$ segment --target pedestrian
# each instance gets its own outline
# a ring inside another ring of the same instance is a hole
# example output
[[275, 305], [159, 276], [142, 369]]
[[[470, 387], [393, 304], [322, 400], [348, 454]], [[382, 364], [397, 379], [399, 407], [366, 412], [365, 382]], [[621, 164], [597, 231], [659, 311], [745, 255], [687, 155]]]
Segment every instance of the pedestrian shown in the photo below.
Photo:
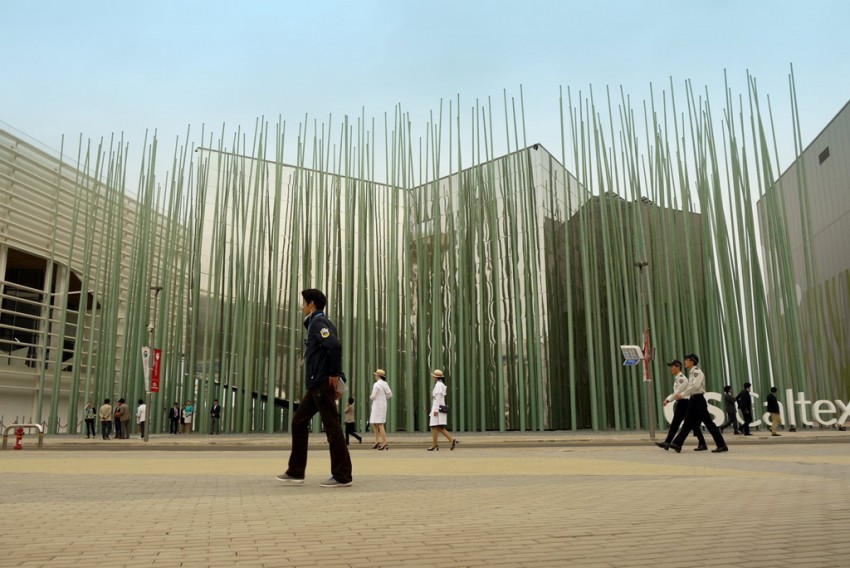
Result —
[[722, 401], [723, 399], [726, 419], [720, 427], [721, 432], [731, 424], [734, 429], [734, 435], [739, 435], [739, 431], [738, 424], [735, 397], [731, 394], [732, 388], [730, 385], [726, 385], [723, 390]]
[[[674, 415], [664, 442], [657, 442], [656, 445], [668, 451], [673, 440], [686, 416], [689, 403], [689, 397], [675, 400], [675, 395], [682, 392], [687, 386], [688, 380], [682, 372], [682, 363], [677, 358], [667, 364], [674, 378], [674, 392], [664, 399], [662, 404], [666, 407], [671, 401], [674, 405]], [[701, 429], [697, 426], [692, 430], [698, 441], [698, 445], [693, 451], [704, 451], [708, 449], [703, 435]]]
[[735, 398], [743, 417], [743, 423], [740, 431], [746, 436], [751, 436], [750, 429], [750, 424], [753, 420], [752, 410], [751, 383], [745, 382], [742, 389]]
[[169, 411], [169, 432], [174, 435], [178, 434], [180, 429], [181, 421], [181, 411], [178, 402], [174, 402], [172, 407]]
[[89, 400], [86, 404], [84, 408], [84, 418], [86, 426], [86, 439], [92, 438], [93, 440], [95, 437], [95, 421], [97, 415], [93, 406], [93, 402]]
[[219, 403], [218, 399], [214, 399], [210, 412], [210, 435], [219, 435], [220, 426], [219, 426], [221, 414], [221, 407]]
[[705, 398], [705, 375], [697, 366], [700, 358], [695, 354], [685, 355], [684, 362], [689, 374], [688, 383], [684, 390], [674, 396], [675, 400], [681, 400], [686, 396], [690, 397], [688, 409], [682, 429], [670, 445], [677, 453], [681, 452], [682, 446], [690, 431], [694, 428], [704, 424], [713, 438], [716, 447], [712, 453], [728, 452], [728, 448], [723, 437], [718, 428], [714, 423], [708, 409], [707, 402]]
[[182, 416], [184, 429], [184, 434], [190, 434], [192, 430], [192, 426], [194, 410], [194, 406], [192, 401], [188, 400], [185, 404], [182, 412]]
[[369, 422], [374, 426], [375, 444], [372, 449], [384, 450], [388, 450], [388, 445], [385, 427], [388, 405], [388, 399], [392, 398], [393, 394], [386, 381], [386, 375], [384, 369], [379, 369], [374, 373], [375, 381], [370, 397], [372, 402], [370, 418]]
[[99, 414], [101, 422], [101, 426], [102, 438], [107, 441], [112, 431], [113, 415], [113, 409], [110, 403], [110, 399], [106, 398], [103, 405], [99, 408]]
[[144, 439], [145, 435], [146, 415], [146, 404], [144, 399], [139, 399], [137, 408], [136, 417], [137, 424], [139, 428], [141, 438]]
[[451, 436], [447, 429], [448, 409], [445, 398], [447, 393], [447, 389], [445, 382], [444, 374], [441, 370], [437, 369], [432, 372], [432, 378], [434, 381], [434, 387], [432, 391], [432, 403], [430, 411], [430, 419], [429, 423], [432, 434], [432, 445], [427, 451], [432, 451], [439, 450], [438, 441], [438, 434], [445, 436], [451, 443], [450, 450], [454, 450], [459, 442]]
[[113, 415], [114, 428], [115, 434], [115, 439], [123, 439], [122, 424], [122, 418], [124, 398], [121, 398], [116, 405]]
[[352, 485], [352, 465], [340, 422], [337, 402], [342, 396], [338, 383], [341, 379], [342, 347], [336, 328], [324, 312], [327, 302], [325, 294], [316, 288], [301, 291], [302, 301], [303, 324], [306, 329], [304, 360], [306, 390], [292, 419], [292, 446], [287, 470], [275, 478], [281, 482], [292, 485], [303, 485], [307, 460], [309, 425], [313, 416], [319, 412], [329, 446], [332, 476], [319, 485], [323, 487], [346, 487]]
[[128, 404], [123, 400], [125, 399], [120, 399], [120, 403], [122, 408], [121, 413], [121, 424], [122, 434], [124, 439], [129, 439], [130, 435], [130, 426], [132, 414], [131, 410]]
[[355, 408], [355, 400], [352, 396], [348, 398], [348, 403], [345, 409], [345, 429], [346, 445], [349, 445], [350, 436], [352, 436], [359, 441], [357, 442], [362, 444], [362, 437], [356, 433]]
[[781, 422], [780, 407], [776, 396], [777, 388], [776, 386], [770, 388], [770, 394], [766, 397], [767, 410], [770, 415], [771, 423], [771, 436], [782, 436], [776, 431]]

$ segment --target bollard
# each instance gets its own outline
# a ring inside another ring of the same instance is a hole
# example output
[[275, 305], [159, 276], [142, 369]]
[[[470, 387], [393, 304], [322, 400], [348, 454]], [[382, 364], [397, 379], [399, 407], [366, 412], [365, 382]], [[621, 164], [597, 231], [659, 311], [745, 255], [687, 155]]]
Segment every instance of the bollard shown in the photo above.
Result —
[[24, 432], [23, 428], [18, 427], [15, 431], [16, 439], [16, 443], [14, 447], [15, 450], [21, 450], [22, 448], [21, 441], [23, 437], [24, 433]]

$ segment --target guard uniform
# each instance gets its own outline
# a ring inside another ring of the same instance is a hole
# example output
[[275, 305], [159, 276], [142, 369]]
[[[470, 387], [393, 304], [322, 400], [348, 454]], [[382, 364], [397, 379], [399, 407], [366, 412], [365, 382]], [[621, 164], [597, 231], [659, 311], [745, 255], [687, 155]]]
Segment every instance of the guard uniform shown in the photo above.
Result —
[[[689, 398], [683, 395], [682, 399], [675, 401], [675, 395], [682, 393], [688, 384], [688, 379], [683, 373], [679, 372], [674, 379], [674, 392], [665, 399], [669, 402], [675, 403], [674, 410], [674, 415], [669, 428], [664, 444], [668, 445], [672, 442], [687, 414], [689, 403]], [[698, 441], [698, 446], [696, 450], [707, 449], [706, 442], [699, 426], [693, 427], [693, 432]]]
[[680, 453], [682, 445], [690, 432], [704, 423], [717, 446], [713, 453], [729, 451], [725, 441], [719, 429], [714, 423], [708, 410], [707, 402], [705, 398], [705, 374], [696, 366], [699, 358], [695, 355], [689, 355], [684, 358], [689, 359], [695, 364], [689, 371], [688, 383], [684, 390], [679, 394], [683, 397], [690, 397], [684, 425], [679, 433], [672, 442], [670, 447]]

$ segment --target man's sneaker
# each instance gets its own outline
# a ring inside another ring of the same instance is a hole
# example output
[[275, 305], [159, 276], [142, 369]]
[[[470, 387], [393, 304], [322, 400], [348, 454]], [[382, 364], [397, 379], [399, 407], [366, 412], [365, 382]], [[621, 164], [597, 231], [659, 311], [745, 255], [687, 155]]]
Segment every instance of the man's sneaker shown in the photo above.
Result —
[[275, 479], [285, 484], [292, 485], [304, 485], [304, 479], [294, 478], [285, 473], [275, 476]]
[[321, 487], [331, 488], [338, 487], [347, 487], [352, 485], [352, 481], [346, 482], [344, 483], [337, 480], [332, 476], [325, 481], [320, 484]]

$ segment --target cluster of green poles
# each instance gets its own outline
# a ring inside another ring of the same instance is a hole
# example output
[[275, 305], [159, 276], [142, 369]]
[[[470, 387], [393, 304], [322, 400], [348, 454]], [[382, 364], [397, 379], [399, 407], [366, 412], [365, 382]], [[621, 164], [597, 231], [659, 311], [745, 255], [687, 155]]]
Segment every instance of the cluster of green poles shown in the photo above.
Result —
[[[561, 155], [526, 140], [524, 100], [504, 96], [497, 111], [490, 99], [464, 107], [459, 96], [432, 113], [422, 135], [415, 135], [410, 115], [399, 107], [382, 119], [302, 120], [291, 133], [286, 122], [258, 120], [252, 133], [201, 133], [199, 146], [177, 140], [165, 180], [157, 177], [158, 139], [146, 141], [134, 200], [127, 197], [131, 174], [125, 141], [80, 145], [78, 176], [70, 248], [73, 270], [83, 275], [80, 310], [70, 382], [69, 430], [77, 427], [82, 400], [142, 396], [145, 388], [140, 353], [153, 323], [155, 347], [163, 350], [162, 383], [148, 412], [152, 432], [164, 431], [166, 410], [175, 402], [195, 401], [198, 429], [205, 431], [212, 400], [222, 401], [225, 432], [287, 431], [292, 406], [303, 395], [300, 289], [316, 287], [328, 293], [328, 314], [342, 332], [344, 367], [361, 427], [367, 418], [374, 369], [385, 368], [395, 396], [389, 406], [388, 430], [426, 430], [432, 370], [440, 367], [448, 377], [451, 425], [458, 430], [640, 429], [648, 426], [648, 409], [671, 391], [664, 361], [694, 351], [701, 356], [710, 391], [751, 382], [758, 393], [774, 385], [823, 397], [846, 397], [850, 370], [831, 365], [824, 331], [842, 290], [818, 285], [812, 246], [804, 247], [809, 294], [797, 305], [785, 207], [773, 187], [780, 171], [770, 102], [760, 97], [755, 79], [748, 77], [746, 94], [734, 96], [729, 86], [719, 113], [689, 81], [678, 95], [672, 82], [636, 107], [624, 92], [560, 93]], [[656, 353], [649, 396], [637, 369], [623, 367], [619, 345], [641, 344], [647, 327]], [[38, 417], [43, 417], [42, 394], [51, 387], [50, 429], [57, 432], [61, 366], [40, 366]], [[160, 287], [157, 322], [151, 322], [155, 287]], [[802, 206], [804, 240], [811, 241], [811, 225]], [[800, 199], [805, 203], [805, 171], [799, 172]], [[59, 329], [66, 329], [67, 306], [60, 310]], [[755, 200], [764, 198], [761, 220], [757, 219]], [[635, 265], [648, 262], [645, 283]], [[802, 148], [794, 105], [795, 143]], [[761, 250], [760, 232], [771, 245]]]

